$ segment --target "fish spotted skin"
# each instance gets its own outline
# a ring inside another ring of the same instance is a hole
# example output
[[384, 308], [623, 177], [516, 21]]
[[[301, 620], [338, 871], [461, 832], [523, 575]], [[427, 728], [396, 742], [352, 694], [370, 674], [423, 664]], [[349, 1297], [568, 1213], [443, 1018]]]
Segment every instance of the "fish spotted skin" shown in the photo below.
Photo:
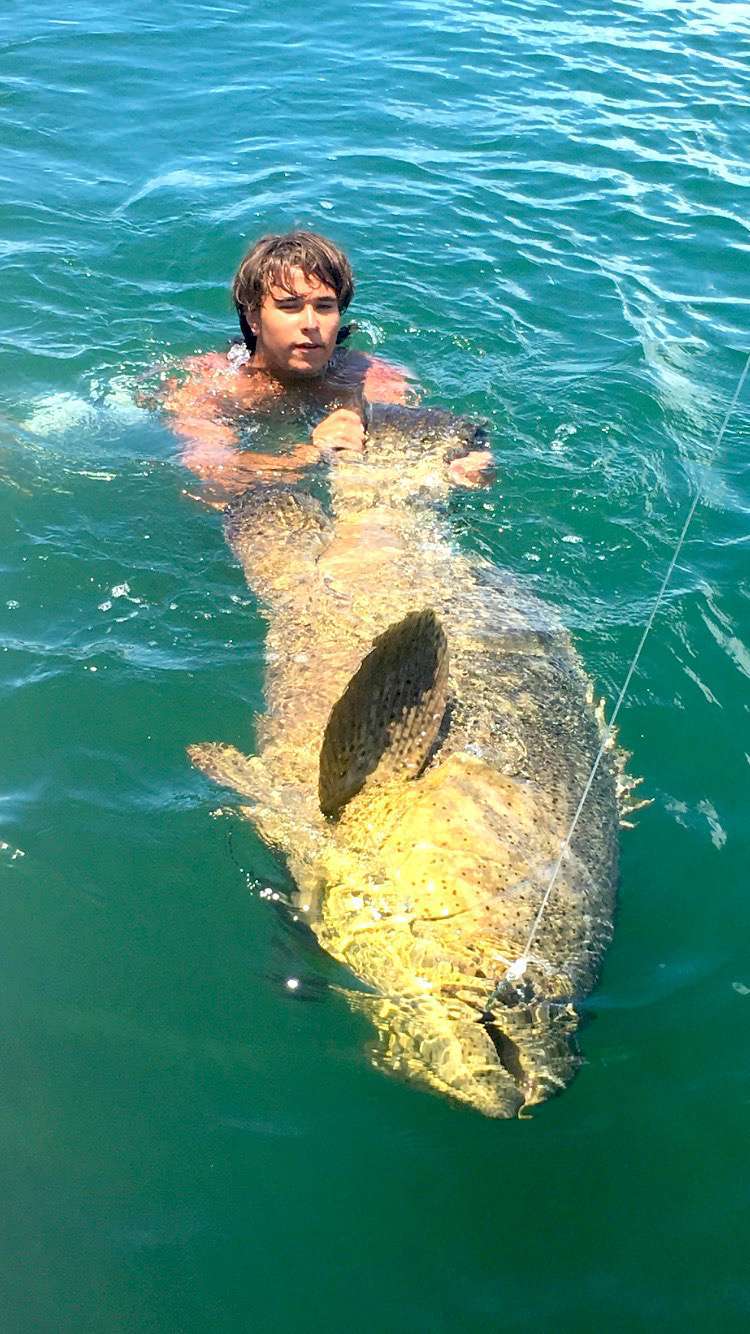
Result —
[[192, 759], [213, 779], [236, 790], [263, 838], [284, 855], [297, 886], [297, 903], [323, 948], [347, 965], [368, 989], [351, 992], [350, 1003], [367, 1014], [377, 1034], [372, 1057], [378, 1065], [432, 1087], [489, 1116], [509, 1117], [562, 1089], [576, 1069], [574, 1002], [592, 989], [611, 930], [617, 870], [616, 763], [606, 752], [532, 945], [530, 964], [520, 986], [495, 994], [496, 979], [521, 955], [601, 742], [602, 729], [579, 657], [549, 609], [484, 559], [456, 550], [444, 513], [448, 461], [477, 445], [477, 425], [438, 411], [375, 406], [365, 456], [336, 463], [330, 474], [330, 514], [312, 495], [281, 486], [259, 488], [240, 498], [227, 517], [227, 535], [267, 619], [266, 711], [258, 723], [258, 754], [253, 758], [215, 742], [189, 748]]

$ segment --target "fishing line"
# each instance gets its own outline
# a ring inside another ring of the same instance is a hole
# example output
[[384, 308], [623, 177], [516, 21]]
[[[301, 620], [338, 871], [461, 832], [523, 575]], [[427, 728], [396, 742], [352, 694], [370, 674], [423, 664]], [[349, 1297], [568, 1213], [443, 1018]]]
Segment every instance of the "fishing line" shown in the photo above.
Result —
[[[600, 746], [567, 834], [563, 842], [540, 905], [533, 922], [521, 955], [509, 965], [491, 993], [487, 1006], [488, 1011], [498, 999], [506, 984], [515, 982], [522, 978], [531, 961], [530, 952], [576, 828], [603, 756], [611, 741], [616, 721], [641, 655], [673, 573], [696, 509], [703, 494], [704, 484], [700, 483], [688, 511], [673, 554], [655, 599], [603, 736]], [[726, 429], [738, 402], [750, 367], [750, 352], [748, 356], [720, 428], [712, 451], [705, 467], [709, 468], [718, 454]]]

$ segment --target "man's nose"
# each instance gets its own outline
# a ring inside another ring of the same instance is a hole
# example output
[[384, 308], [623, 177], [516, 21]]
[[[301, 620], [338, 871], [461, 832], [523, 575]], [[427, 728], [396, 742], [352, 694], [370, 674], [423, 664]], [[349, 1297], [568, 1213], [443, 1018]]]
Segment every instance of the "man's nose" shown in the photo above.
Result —
[[307, 303], [303, 308], [302, 316], [303, 322], [303, 327], [307, 329], [316, 329], [318, 326], [318, 315], [316, 309], [311, 303]]

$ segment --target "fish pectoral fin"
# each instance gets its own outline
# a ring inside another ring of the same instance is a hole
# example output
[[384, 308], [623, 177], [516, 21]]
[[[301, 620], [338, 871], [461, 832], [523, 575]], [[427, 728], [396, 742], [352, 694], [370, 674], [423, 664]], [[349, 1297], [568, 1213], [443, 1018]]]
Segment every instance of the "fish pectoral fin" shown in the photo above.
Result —
[[325, 730], [320, 757], [319, 788], [320, 808], [325, 815], [336, 816], [373, 773], [379, 777], [417, 777], [430, 755], [446, 709], [448, 689], [448, 651], [445, 633], [433, 609], [410, 613], [379, 636], [333, 708]]
[[[208, 777], [222, 786], [231, 789], [245, 800], [238, 810], [255, 828], [260, 837], [270, 846], [288, 855], [290, 829], [296, 817], [296, 830], [298, 837], [304, 826], [309, 837], [309, 812], [299, 800], [299, 795], [293, 787], [275, 785], [264, 761], [258, 756], [248, 757], [231, 745], [218, 743], [205, 743], [188, 747], [188, 753], [193, 763]], [[293, 859], [289, 858], [290, 870], [294, 873]]]
[[202, 743], [189, 746], [187, 752], [193, 764], [215, 782], [234, 791], [255, 803], [267, 802], [270, 784], [263, 762], [257, 757], [247, 756], [231, 745], [220, 743]]

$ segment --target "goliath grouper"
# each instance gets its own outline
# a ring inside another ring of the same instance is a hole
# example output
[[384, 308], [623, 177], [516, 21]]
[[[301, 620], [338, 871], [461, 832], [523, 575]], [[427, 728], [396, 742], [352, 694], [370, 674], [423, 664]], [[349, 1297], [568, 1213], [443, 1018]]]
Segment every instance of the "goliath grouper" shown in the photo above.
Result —
[[574, 1002], [591, 990], [611, 931], [617, 864], [617, 762], [612, 749], [605, 754], [556, 878], [521, 980], [497, 985], [523, 951], [601, 742], [603, 722], [578, 656], [547, 607], [487, 561], [461, 552], [451, 540], [445, 509], [448, 462], [480, 444], [481, 426], [441, 411], [379, 406], [372, 409], [366, 453], [330, 468], [330, 513], [301, 486], [258, 485], [227, 512], [227, 536], [268, 619], [266, 713], [258, 722], [258, 755], [249, 758], [231, 746], [211, 743], [190, 747], [191, 759], [211, 778], [242, 795], [244, 812], [270, 846], [283, 854], [297, 888], [295, 903], [324, 949], [348, 966], [364, 986], [347, 994], [375, 1025], [375, 1064], [441, 1091], [491, 1117], [511, 1117], [564, 1087], [576, 1069]]

